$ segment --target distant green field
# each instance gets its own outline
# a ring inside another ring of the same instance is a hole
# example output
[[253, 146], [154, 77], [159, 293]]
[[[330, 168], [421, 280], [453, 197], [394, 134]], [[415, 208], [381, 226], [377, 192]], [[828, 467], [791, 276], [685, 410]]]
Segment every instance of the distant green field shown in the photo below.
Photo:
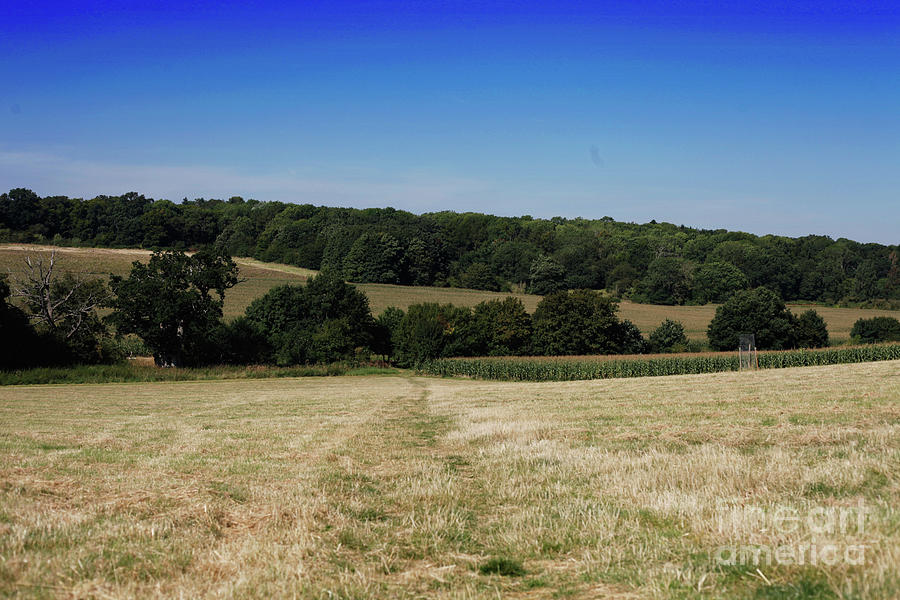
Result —
[[[440, 302], [472, 307], [482, 301], [512, 295], [520, 298], [528, 311], [533, 312], [542, 297], [528, 294], [512, 294], [455, 288], [417, 287], [382, 284], [356, 284], [368, 297], [374, 314], [378, 314], [390, 305], [405, 309], [412, 304], [423, 302]], [[241, 315], [250, 303], [273, 287], [286, 283], [303, 283], [314, 271], [286, 265], [262, 262], [248, 258], [236, 258], [244, 281], [226, 294], [225, 317], [232, 318]], [[705, 341], [706, 329], [715, 312], [716, 305], [694, 306], [668, 306], [641, 304], [624, 301], [620, 303], [619, 315], [634, 322], [646, 335], [667, 318], [682, 322], [689, 338]], [[150, 251], [127, 249], [57, 248], [61, 268], [80, 273], [103, 275], [110, 273], [127, 274], [133, 261], [149, 259]], [[878, 316], [891, 316], [900, 318], [900, 311], [842, 308], [813, 307], [825, 318], [832, 340], [849, 340], [851, 327], [857, 319]], [[20, 270], [25, 254], [36, 252], [47, 253], [54, 248], [42, 246], [0, 244], [0, 272]], [[798, 313], [810, 308], [802, 305], [790, 305], [791, 309]]]

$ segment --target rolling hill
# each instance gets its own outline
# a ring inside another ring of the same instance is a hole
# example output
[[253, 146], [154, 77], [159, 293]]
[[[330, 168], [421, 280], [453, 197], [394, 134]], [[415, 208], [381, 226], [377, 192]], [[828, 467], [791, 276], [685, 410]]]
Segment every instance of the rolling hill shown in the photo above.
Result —
[[[24, 244], [1, 244], [0, 249], [0, 272], [15, 272], [21, 270], [25, 256], [29, 254], [48, 254], [56, 249], [60, 269], [85, 275], [106, 276], [111, 273], [124, 275], [129, 273], [132, 261], [147, 261], [151, 251], [132, 249], [119, 249], [56, 247]], [[528, 311], [532, 312], [540, 300], [540, 296], [443, 287], [410, 286], [366, 283], [357, 285], [368, 296], [374, 315], [391, 305], [404, 309], [413, 304], [423, 302], [439, 302], [472, 307], [481, 301], [513, 295], [520, 298]], [[250, 303], [273, 287], [288, 283], [302, 283], [316, 271], [277, 263], [266, 263], [250, 258], [236, 258], [243, 281], [227, 293], [224, 311], [226, 318], [233, 318], [242, 314]], [[620, 316], [633, 322], [646, 334], [667, 318], [683, 322], [688, 338], [701, 340], [705, 338], [707, 325], [715, 314], [716, 305], [690, 306], [668, 306], [636, 303], [625, 300], [620, 303]], [[848, 339], [854, 322], [858, 319], [879, 316], [900, 317], [900, 311], [814, 306], [826, 321], [832, 339], [838, 341]], [[797, 313], [807, 309], [809, 305], [788, 304]]]

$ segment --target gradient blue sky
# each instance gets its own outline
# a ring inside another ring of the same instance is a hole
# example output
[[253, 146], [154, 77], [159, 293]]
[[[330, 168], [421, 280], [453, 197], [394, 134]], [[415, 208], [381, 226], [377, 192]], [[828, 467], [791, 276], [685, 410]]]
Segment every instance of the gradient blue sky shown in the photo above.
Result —
[[363, 207], [388, 205], [417, 212], [451, 209], [509, 215], [611, 217], [638, 223], [653, 219], [695, 226], [792, 235], [816, 234], [900, 244], [900, 3], [828, 1], [789, 3], [695, 2], [548, 3], [395, 2], [274, 4], [265, 2], [126, 2], [6, 3], [0, 14], [0, 190], [27, 186], [38, 193], [89, 197], [133, 190], [158, 198], [245, 196], [261, 199]]

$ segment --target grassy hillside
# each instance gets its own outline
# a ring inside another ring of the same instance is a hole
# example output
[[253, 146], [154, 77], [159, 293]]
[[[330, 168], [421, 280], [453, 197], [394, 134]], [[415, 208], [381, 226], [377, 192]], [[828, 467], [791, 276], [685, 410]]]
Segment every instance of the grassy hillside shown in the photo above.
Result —
[[[385, 377], [19, 387], [0, 388], [0, 597], [325, 597], [818, 598], [890, 598], [900, 593], [898, 515], [900, 458], [900, 361], [854, 365], [647, 379], [538, 384]], [[717, 564], [719, 548], [749, 546], [808, 548], [812, 541], [819, 547], [867, 545], [862, 565]], [[776, 509], [803, 515], [832, 510], [867, 511], [863, 527], [812, 534], [805, 519], [795, 530], [771, 526]], [[770, 521], [743, 518], [768, 514]]]
[[[236, 258], [242, 277], [246, 280], [227, 293], [224, 312], [227, 319], [242, 314], [251, 301], [275, 286], [286, 283], [301, 283], [315, 271], [286, 265], [264, 263], [250, 258]], [[357, 284], [369, 298], [373, 312], [377, 314], [389, 306], [404, 308], [418, 302], [449, 302], [457, 305], [472, 306], [486, 299], [506, 297], [511, 294], [452, 288], [417, 287], [381, 284]], [[705, 340], [706, 329], [715, 312], [715, 305], [695, 306], [665, 306], [633, 303], [624, 300], [620, 305], [620, 317], [633, 321], [646, 335], [666, 318], [682, 321], [689, 338]], [[61, 268], [82, 273], [102, 275], [110, 273], [127, 274], [134, 260], [148, 260], [150, 251], [126, 249], [57, 248]], [[856, 319], [880, 316], [900, 317], [900, 311], [842, 308], [814, 307], [825, 319], [832, 339], [846, 340]], [[28, 253], [52, 251], [51, 247], [7, 244], [0, 246], [0, 272], [20, 270], [23, 257]], [[538, 295], [512, 294], [522, 299], [527, 310], [533, 311], [540, 299]], [[798, 314], [810, 307], [801, 305], [789, 305]]]

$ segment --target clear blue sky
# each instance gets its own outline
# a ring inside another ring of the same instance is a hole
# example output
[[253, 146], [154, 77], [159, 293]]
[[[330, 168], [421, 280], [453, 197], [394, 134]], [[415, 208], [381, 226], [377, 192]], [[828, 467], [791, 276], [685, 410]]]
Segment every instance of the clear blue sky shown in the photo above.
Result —
[[88, 197], [134, 190], [156, 198], [242, 197], [347, 206], [392, 206], [417, 212], [449, 209], [511, 215], [602, 217], [793, 235], [813, 233], [900, 244], [900, 2], [832, 2], [746, 3], [722, 1], [702, 2], [551, 3], [397, 2], [271, 4], [264, 2], [158, 2], [151, 8], [130, 2], [9, 2], [0, 11], [0, 188], [29, 187], [38, 193]]

